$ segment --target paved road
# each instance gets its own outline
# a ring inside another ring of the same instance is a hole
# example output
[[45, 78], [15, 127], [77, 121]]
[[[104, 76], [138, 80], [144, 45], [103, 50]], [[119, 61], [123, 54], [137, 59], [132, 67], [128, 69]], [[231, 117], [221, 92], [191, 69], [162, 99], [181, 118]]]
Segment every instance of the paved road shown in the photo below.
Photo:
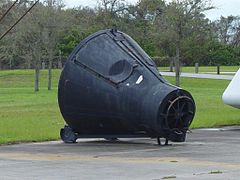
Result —
[[110, 180], [121, 179], [125, 180], [130, 179], [139, 179], [154, 180], [171, 178], [184, 179], [239, 179], [240, 175], [240, 129], [235, 127], [235, 129], [228, 128], [226, 129], [213, 129], [193, 130], [188, 136], [187, 142], [183, 143], [174, 143], [170, 146], [157, 146], [155, 140], [145, 139], [126, 139], [113, 143], [98, 139], [84, 139], [75, 144], [65, 144], [59, 141], [53, 142], [34, 143], [0, 146], [0, 179], [45, 179], [95, 179]]
[[[221, 75], [207, 74], [203, 74], [187, 73], [181, 73], [181, 77], [191, 77], [196, 78], [211, 79], [227, 80], [232, 80], [233, 76], [231, 75]], [[162, 74], [164, 76], [175, 76], [175, 73], [173, 72], [160, 72], [160, 74]]]

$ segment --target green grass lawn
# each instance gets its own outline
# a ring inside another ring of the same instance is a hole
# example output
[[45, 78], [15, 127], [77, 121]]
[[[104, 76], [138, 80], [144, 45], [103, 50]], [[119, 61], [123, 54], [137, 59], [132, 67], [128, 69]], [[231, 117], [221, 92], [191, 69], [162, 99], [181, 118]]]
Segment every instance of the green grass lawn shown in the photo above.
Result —
[[[200, 66], [199, 69], [199, 73], [217, 73], [217, 67], [215, 66]], [[220, 69], [220, 73], [223, 72], [236, 72], [240, 67], [238, 66], [221, 66]], [[191, 66], [189, 67], [181, 67], [181, 72], [195, 73], [195, 67]], [[169, 67], [159, 67], [159, 70], [162, 71], [169, 71]]]
[[59, 70], [54, 70], [53, 75], [53, 85], [54, 87], [52, 91], [47, 91], [47, 71], [41, 71], [40, 76], [40, 91], [35, 94], [33, 90], [34, 78], [34, 70], [15, 70], [13, 71], [0, 71], [0, 144], [4, 143], [24, 141], [36, 141], [51, 140], [58, 139], [59, 135], [59, 129], [64, 126], [64, 122], [59, 111], [57, 101], [57, 84], [60, 72]]
[[[53, 70], [53, 91], [47, 91], [47, 71], [40, 71], [40, 91], [35, 94], [33, 90], [34, 78], [34, 70], [14, 70], [10, 71], [0, 71], [0, 144], [5, 143], [33, 141], [42, 141], [59, 139], [59, 129], [64, 126], [64, 121], [60, 114], [57, 102], [57, 85], [60, 72], [59, 70]], [[182, 78], [182, 87], [191, 92], [196, 102], [197, 108], [197, 112], [191, 128], [208, 127], [213, 127], [227, 125], [240, 125], [240, 110], [232, 108], [223, 104], [220, 97], [230, 81], [220, 80], [192, 79], [191, 78]], [[174, 83], [174, 77], [166, 77], [170, 82]]]

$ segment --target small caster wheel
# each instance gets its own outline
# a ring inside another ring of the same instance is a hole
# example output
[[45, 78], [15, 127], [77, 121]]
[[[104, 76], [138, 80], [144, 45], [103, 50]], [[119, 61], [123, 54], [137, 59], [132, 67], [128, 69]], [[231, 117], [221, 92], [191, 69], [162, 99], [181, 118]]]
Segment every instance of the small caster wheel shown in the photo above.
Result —
[[72, 128], [68, 127], [70, 126], [66, 126], [60, 130], [60, 136], [63, 141], [63, 142], [68, 143], [76, 143], [77, 137], [75, 133], [73, 132]]
[[[162, 146], [160, 145], [162, 145], [160, 137], [157, 137], [157, 141], [158, 145]], [[164, 146], [168, 146], [169, 145], [168, 140], [166, 137], [165, 140]]]

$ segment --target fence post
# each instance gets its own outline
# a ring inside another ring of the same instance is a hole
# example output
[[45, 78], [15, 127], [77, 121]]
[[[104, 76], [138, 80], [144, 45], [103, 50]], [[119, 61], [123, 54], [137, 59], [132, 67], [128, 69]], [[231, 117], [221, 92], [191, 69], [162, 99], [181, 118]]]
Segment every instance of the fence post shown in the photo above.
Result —
[[58, 69], [62, 69], [62, 62], [60, 61], [58, 61]]
[[199, 73], [199, 63], [195, 63], [195, 73]]
[[170, 70], [169, 68], [170, 72], [173, 72], [173, 61], [171, 61], [170, 64]]
[[45, 67], [45, 62], [43, 60], [42, 64], [42, 68], [44, 71]]
[[220, 72], [220, 65], [217, 65], [217, 73], [219, 76]]

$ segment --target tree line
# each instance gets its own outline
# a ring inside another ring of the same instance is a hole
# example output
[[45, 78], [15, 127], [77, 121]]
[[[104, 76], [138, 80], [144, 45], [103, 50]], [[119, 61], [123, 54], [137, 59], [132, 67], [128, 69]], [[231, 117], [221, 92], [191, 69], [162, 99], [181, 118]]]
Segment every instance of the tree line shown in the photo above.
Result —
[[[163, 0], [139, 0], [139, 2], [133, 5], [128, 3], [124, 0], [99, 0], [97, 6], [94, 8], [87, 7], [67, 8], [61, 0], [44, 0], [36, 5], [18, 25], [5, 37], [0, 42], [0, 69], [30, 68], [39, 67], [44, 62], [49, 68], [61, 66], [74, 48], [79, 42], [92, 33], [107, 28], [115, 28], [128, 34], [133, 37], [148, 54], [155, 60], [157, 65], [168, 65], [172, 61], [176, 63], [178, 60], [184, 65], [193, 65], [197, 62], [201, 65], [239, 65], [240, 59], [240, 16], [235, 16], [223, 17], [214, 21], [210, 21], [203, 13], [214, 8], [209, 0], [175, 0], [170, 2]], [[16, 20], [22, 14], [35, 2], [27, 0], [20, 0], [0, 23], [0, 34], [3, 34]], [[11, 0], [2, 0], [0, 3], [0, 18], [13, 3]]]

